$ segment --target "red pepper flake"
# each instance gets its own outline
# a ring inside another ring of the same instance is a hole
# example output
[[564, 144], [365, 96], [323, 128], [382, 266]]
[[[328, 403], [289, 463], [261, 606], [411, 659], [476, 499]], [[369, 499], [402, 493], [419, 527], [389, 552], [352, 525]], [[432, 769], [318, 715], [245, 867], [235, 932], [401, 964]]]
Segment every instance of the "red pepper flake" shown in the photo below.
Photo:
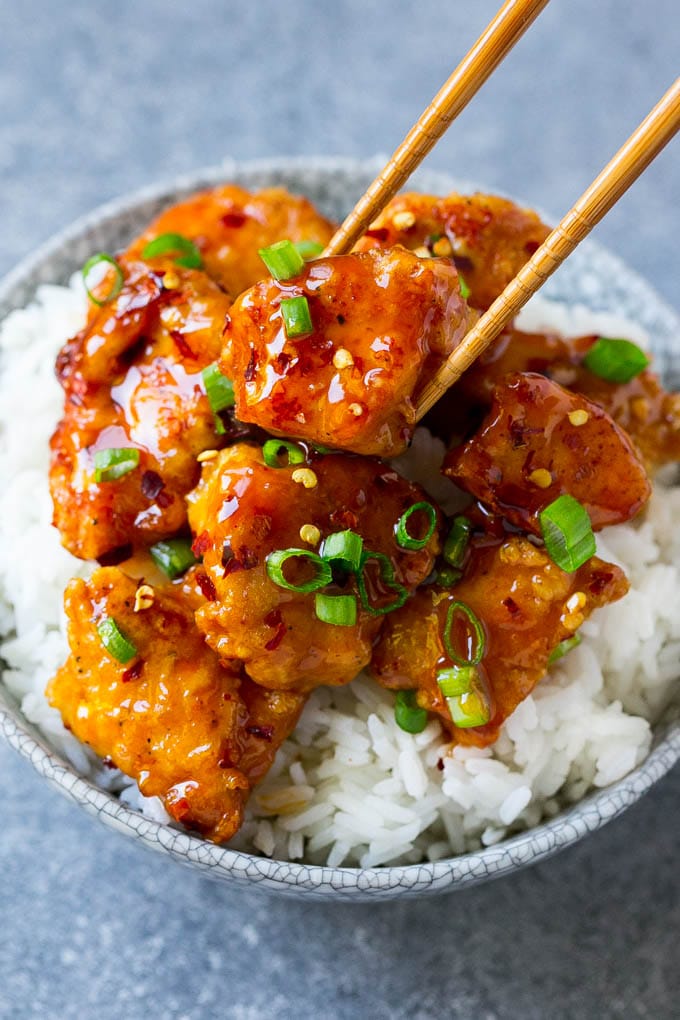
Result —
[[275, 365], [276, 369], [279, 374], [285, 374], [292, 360], [291, 356], [284, 352], [280, 352], [275, 359]]
[[194, 555], [198, 558], [202, 557], [212, 546], [212, 540], [210, 534], [206, 531], [204, 531], [195, 538], [191, 548]]
[[252, 347], [251, 349], [249, 361], [244, 372], [244, 379], [246, 383], [252, 382], [255, 376], [257, 361], [255, 351]]
[[100, 566], [115, 566], [130, 558], [133, 554], [133, 545], [130, 543], [117, 547], [102, 554], [97, 559]]
[[102, 762], [105, 768], [112, 770], [115, 770], [117, 767], [109, 755], [108, 755], [103, 758]]
[[265, 616], [264, 621], [265, 625], [277, 629], [271, 639], [265, 645], [265, 649], [269, 651], [273, 651], [279, 646], [285, 635], [287, 628], [283, 621], [281, 612], [278, 608], [270, 612]]
[[127, 683], [139, 679], [143, 670], [143, 660], [139, 659], [121, 674], [121, 683]]
[[260, 559], [259, 555], [253, 550], [246, 546], [245, 546], [239, 551], [238, 558], [244, 570], [248, 570], [252, 569], [259, 565]]
[[454, 255], [453, 260], [454, 264], [458, 271], [463, 272], [471, 272], [474, 268], [474, 263], [468, 256], [462, 255]]
[[239, 228], [245, 223], [248, 217], [243, 211], [236, 209], [226, 213], [221, 217], [221, 221], [224, 227], [229, 228]]
[[233, 573], [240, 571], [244, 569], [243, 565], [239, 559], [232, 555], [232, 558], [228, 560], [224, 567], [223, 578], [225, 578]]
[[525, 243], [524, 248], [527, 254], [532, 255], [536, 252], [539, 247], [539, 243], [535, 241], [529, 241]]
[[155, 500], [164, 488], [164, 483], [160, 475], [156, 472], [152, 470], [146, 470], [141, 477], [141, 489], [144, 496], [150, 500]]
[[506, 608], [512, 617], [514, 618], [521, 614], [521, 610], [515, 601], [511, 597], [507, 597], [502, 603]]
[[204, 572], [197, 572], [195, 576], [196, 582], [205, 598], [209, 601], [215, 601], [217, 598], [217, 594], [215, 586], [211, 578]]
[[444, 762], [442, 758], [437, 759], [437, 766], [438, 770], [443, 771], [444, 771]]
[[181, 331], [177, 330], [171, 330], [170, 335], [179, 352], [184, 359], [195, 360], [197, 356], [188, 343]]
[[389, 230], [386, 228], [370, 228], [365, 231], [365, 236], [372, 238], [382, 243], [386, 242], [389, 237]]
[[613, 578], [613, 574], [610, 572], [598, 571], [593, 573], [589, 586], [589, 590], [595, 595], [600, 595], [610, 583]]
[[179, 798], [173, 803], [166, 800], [166, 806], [173, 818], [177, 821], [182, 821], [190, 812], [190, 804], [186, 798]]
[[353, 530], [357, 528], [358, 524], [358, 519], [357, 515], [347, 508], [343, 508], [333, 512], [329, 517], [330, 524], [334, 527], [345, 530], [348, 529]]
[[257, 725], [251, 725], [245, 727], [246, 732], [251, 735], [266, 741], [267, 742], [271, 742], [274, 732], [274, 727], [270, 725], [261, 726]]

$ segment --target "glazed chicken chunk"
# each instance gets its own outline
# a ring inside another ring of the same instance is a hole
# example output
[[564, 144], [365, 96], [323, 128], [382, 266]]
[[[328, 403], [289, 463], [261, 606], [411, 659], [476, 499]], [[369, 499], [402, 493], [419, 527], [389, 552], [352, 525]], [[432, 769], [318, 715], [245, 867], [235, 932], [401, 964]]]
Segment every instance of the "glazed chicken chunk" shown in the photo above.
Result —
[[[421, 589], [411, 601], [388, 617], [372, 657], [371, 671], [381, 685], [391, 689], [414, 689], [420, 706], [438, 714], [456, 742], [484, 746], [495, 742], [502, 723], [545, 675], [550, 658], [562, 641], [569, 640], [594, 609], [625, 596], [629, 586], [620, 568], [594, 557], [574, 573], [565, 573], [525, 537], [515, 536], [500, 540], [478, 534], [470, 544], [462, 580], [451, 589], [434, 585]], [[465, 713], [454, 716], [438, 682], [438, 675], [467, 659], [474, 660], [481, 639], [483, 648], [472, 685], [475, 711], [482, 707], [489, 721], [480, 725], [460, 725]], [[474, 634], [468, 614], [470, 610], [481, 626], [481, 634]]]
[[645, 368], [627, 382], [610, 381], [590, 371], [583, 360], [599, 338], [595, 334], [568, 340], [554, 333], [528, 333], [508, 326], [435, 406], [423, 423], [447, 440], [455, 434], [463, 436], [489, 411], [494, 387], [509, 374], [519, 372], [541, 373], [572, 392], [581, 394], [602, 407], [630, 437], [650, 470], [669, 462], [680, 461], [680, 399], [677, 393], [665, 391], [657, 375]]
[[225, 670], [194, 625], [192, 599], [178, 585], [152, 589], [140, 585], [115, 568], [101, 568], [87, 581], [76, 579], [67, 588], [65, 599], [71, 655], [48, 686], [48, 698], [77, 737], [138, 782], [143, 795], [161, 797], [170, 816], [215, 842], [226, 841], [239, 829], [250, 787], [266, 773], [278, 747], [296, 725], [305, 697], [289, 692], [267, 692]]
[[449, 451], [444, 461], [443, 472], [485, 505], [521, 529], [541, 535], [539, 513], [561, 495], [568, 494], [578, 500], [587, 511], [594, 529], [625, 522], [635, 516], [648, 500], [652, 490], [645, 470], [628, 436], [599, 405], [566, 390], [543, 376], [533, 373], [518, 373], [507, 377], [495, 387], [491, 410], [477, 433], [466, 443]]
[[[384, 607], [404, 600], [428, 575], [439, 546], [439, 515], [420, 489], [377, 460], [339, 455], [309, 455], [298, 463], [266, 465], [261, 448], [241, 443], [222, 451], [216, 459], [205, 464], [201, 481], [190, 497], [189, 519], [195, 536], [194, 552], [203, 556], [204, 591], [209, 601], [197, 613], [197, 623], [222, 661], [243, 667], [251, 678], [266, 688], [309, 690], [321, 684], [338, 685], [349, 683], [370, 660], [372, 643], [382, 624]], [[428, 508], [412, 510], [405, 526], [413, 532], [416, 548], [404, 548], [398, 543], [395, 528], [405, 512], [424, 501]], [[330, 535], [333, 543], [348, 541], [354, 549], [328, 568], [318, 554], [330, 555]], [[324, 618], [324, 610], [338, 605], [349, 613], [336, 623]], [[294, 552], [281, 562], [284, 551]], [[337, 538], [351, 532], [355, 538]]]
[[[469, 327], [470, 313], [460, 293], [458, 274], [450, 262], [419, 258], [399, 248], [315, 260], [293, 278], [281, 283], [267, 278], [240, 296], [230, 311], [220, 368], [234, 383], [237, 418], [256, 424], [268, 431], [358, 453], [391, 456], [404, 450], [415, 426], [414, 394], [458, 344]], [[310, 322], [298, 329], [284, 319], [292, 304], [306, 307]]]
[[307, 199], [292, 195], [282, 188], [269, 188], [253, 193], [235, 185], [229, 184], [198, 193], [174, 205], [159, 216], [132, 246], [130, 254], [139, 258], [148, 242], [167, 233], [178, 234], [194, 242], [199, 251], [208, 274], [224, 288], [232, 299], [266, 275], [258, 250], [286, 238], [294, 242], [315, 242], [323, 248], [334, 233], [334, 225], [321, 215]]
[[[124, 282], [118, 296], [100, 308], [92, 305], [85, 329], [66, 344], [58, 359], [57, 372], [65, 392], [65, 413], [51, 440], [50, 484], [54, 507], [54, 522], [68, 551], [84, 559], [99, 558], [127, 548], [137, 542], [150, 542], [174, 534], [187, 523], [184, 496], [198, 481], [197, 454], [227, 438], [217, 436], [215, 415], [208, 400], [202, 370], [216, 360], [222, 345], [222, 328], [230, 300], [204, 272], [167, 264], [165, 272], [155, 272], [143, 263], [120, 259]], [[112, 460], [108, 468], [98, 469], [98, 457]]]
[[469, 302], [474, 308], [485, 309], [490, 306], [545, 239], [550, 232], [535, 213], [498, 196], [477, 193], [469, 196], [453, 193], [443, 198], [415, 193], [397, 195], [390, 201], [357, 245], [357, 250], [363, 251], [399, 244], [424, 256], [440, 256], [452, 259], [469, 289]]

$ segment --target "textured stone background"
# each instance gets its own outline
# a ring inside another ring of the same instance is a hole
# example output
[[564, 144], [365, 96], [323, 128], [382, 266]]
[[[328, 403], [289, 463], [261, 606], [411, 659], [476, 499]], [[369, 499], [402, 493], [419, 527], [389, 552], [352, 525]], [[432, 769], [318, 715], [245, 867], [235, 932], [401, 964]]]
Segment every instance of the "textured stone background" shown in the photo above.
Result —
[[[0, 1018], [135, 1020], [140, 1017], [265, 1019], [272, 1018], [473, 1018], [477, 1020], [618, 1017], [672, 1018], [678, 1015], [680, 914], [678, 770], [621, 819], [569, 852], [514, 878], [431, 902], [333, 906], [238, 894], [150, 856], [88, 819], [49, 790], [25, 762], [0, 746]], [[334, 4], [149, 0], [111, 3], [0, 0], [0, 272], [79, 214], [128, 189], [229, 156], [247, 158], [281, 154], [368, 154], [391, 151], [496, 7], [495, 0], [434, 2], [335, 0]], [[633, 5], [609, 0], [562, 0], [553, 3], [432, 155], [428, 164], [509, 191], [558, 214], [567, 207], [677, 74], [678, 20], [676, 0]], [[678, 142], [665, 152], [596, 233], [677, 304]]]

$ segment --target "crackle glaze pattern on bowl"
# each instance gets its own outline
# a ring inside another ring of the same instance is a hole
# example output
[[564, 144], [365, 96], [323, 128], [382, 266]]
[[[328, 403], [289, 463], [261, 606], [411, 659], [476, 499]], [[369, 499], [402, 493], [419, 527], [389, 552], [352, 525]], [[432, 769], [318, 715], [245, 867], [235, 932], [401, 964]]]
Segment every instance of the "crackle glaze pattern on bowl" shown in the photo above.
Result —
[[[434, 863], [366, 869], [325, 867], [277, 861], [219, 847], [134, 812], [81, 776], [52, 749], [44, 736], [24, 718], [16, 701], [0, 681], [0, 733], [56, 789], [106, 824], [145, 846], [218, 880], [311, 898], [363, 900], [432, 894], [479, 883], [517, 870], [566, 848], [619, 815], [637, 800], [680, 759], [680, 705], [674, 703], [655, 727], [652, 750], [645, 761], [624, 779], [589, 796], [550, 821], [488, 848]], [[221, 165], [111, 202], [77, 221], [16, 267], [0, 286], [0, 318], [30, 301], [41, 282], [64, 283], [94, 251], [120, 249], [164, 207], [198, 189], [228, 180], [253, 189], [277, 184], [308, 196], [327, 215], [340, 220], [379, 170], [379, 162], [328, 158], [267, 160], [238, 164], [228, 160]], [[585, 242], [542, 290], [554, 300], [583, 304], [595, 311], [611, 310], [640, 323], [651, 336], [656, 364], [670, 386], [680, 386], [680, 320], [646, 282], [614, 256], [591, 242]], [[441, 173], [422, 171], [412, 177], [413, 189], [438, 193], [475, 190], [475, 186]]]

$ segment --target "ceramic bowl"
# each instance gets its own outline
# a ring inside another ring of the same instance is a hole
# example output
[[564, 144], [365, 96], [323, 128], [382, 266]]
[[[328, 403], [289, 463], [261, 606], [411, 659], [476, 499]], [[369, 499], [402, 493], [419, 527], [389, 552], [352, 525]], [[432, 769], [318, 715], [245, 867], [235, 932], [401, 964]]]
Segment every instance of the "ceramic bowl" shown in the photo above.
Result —
[[[220, 847], [137, 814], [81, 776], [51, 748], [46, 739], [25, 719], [17, 703], [0, 681], [0, 732], [55, 788], [107, 825], [158, 853], [196, 869], [213, 878], [238, 885], [315, 898], [364, 900], [445, 892], [511, 873], [569, 846], [626, 810], [680, 759], [680, 724], [676, 705], [655, 725], [653, 746], [646, 760], [624, 779], [592, 795], [548, 822], [491, 847], [435, 863], [367, 869], [326, 867], [277, 861]], [[11, 310], [25, 305], [42, 282], [64, 283], [92, 252], [121, 248], [165, 206], [202, 187], [229, 180], [253, 189], [278, 183], [311, 198], [327, 215], [341, 219], [372, 179], [379, 164], [338, 159], [262, 161], [239, 164], [230, 162], [111, 202], [76, 222], [19, 265], [0, 285], [0, 320]], [[677, 385], [680, 378], [680, 349], [672, 347], [680, 335], [680, 321], [645, 281], [600, 246], [586, 242], [548, 283], [543, 292], [554, 299], [581, 303], [595, 310], [614, 310], [640, 323], [653, 339], [657, 367]], [[412, 179], [414, 189], [443, 194], [451, 190], [474, 190], [474, 185], [432, 172], [420, 172]]]

